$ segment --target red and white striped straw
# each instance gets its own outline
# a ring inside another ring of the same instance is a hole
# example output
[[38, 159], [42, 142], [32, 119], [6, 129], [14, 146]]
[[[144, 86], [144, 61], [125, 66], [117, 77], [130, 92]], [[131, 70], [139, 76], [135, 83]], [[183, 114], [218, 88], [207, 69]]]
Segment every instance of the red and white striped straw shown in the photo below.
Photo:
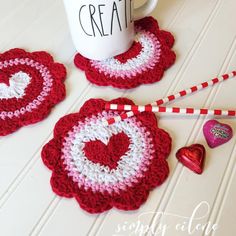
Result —
[[236, 110], [227, 110], [215, 109], [213, 110], [205, 108], [198, 109], [192, 108], [186, 108], [172, 107], [158, 106], [154, 106], [148, 105], [146, 106], [135, 106], [134, 112], [140, 111], [138, 112], [141, 112], [146, 111], [160, 113], [171, 113], [184, 114], [203, 115], [210, 115], [229, 116], [236, 116]]
[[193, 86], [189, 89], [183, 90], [173, 95], [170, 95], [162, 99], [160, 99], [152, 103], [145, 106], [141, 106], [143, 108], [140, 110], [136, 108], [140, 106], [133, 105], [115, 104], [106, 103], [105, 108], [107, 110], [112, 110], [129, 111], [129, 112], [121, 114], [121, 115], [105, 120], [104, 121], [104, 125], [110, 125], [128, 118], [131, 117], [140, 112], [149, 110], [150, 112], [150, 107], [154, 106], [158, 106], [188, 95], [204, 89], [210, 86], [212, 86], [220, 82], [227, 80], [236, 76], [236, 71], [232, 71], [231, 73], [222, 75], [222, 76], [214, 78], [214, 79], [207, 81], [195, 86]]

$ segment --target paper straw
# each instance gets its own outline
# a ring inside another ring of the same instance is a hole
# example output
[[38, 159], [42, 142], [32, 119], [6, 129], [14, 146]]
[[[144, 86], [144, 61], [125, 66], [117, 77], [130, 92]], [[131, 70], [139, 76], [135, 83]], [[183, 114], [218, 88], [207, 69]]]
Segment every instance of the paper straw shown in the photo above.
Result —
[[192, 108], [186, 108], [174, 107], [156, 106], [152, 106], [148, 105], [146, 106], [137, 106], [135, 107], [135, 111], [137, 111], [141, 112], [146, 111], [158, 113], [169, 113], [184, 114], [203, 115], [210, 115], [229, 116], [236, 116], [236, 110], [227, 110], [215, 109], [213, 110], [205, 108], [198, 109]]
[[[204, 89], [210, 86], [212, 86], [221, 82], [227, 80], [236, 76], [236, 71], [232, 71], [231, 73], [225, 74], [219, 77], [217, 77], [211, 80], [207, 81], [195, 86], [190, 87], [189, 89], [183, 90], [173, 95], [170, 95], [162, 99], [160, 99], [150, 104], [146, 105], [146, 107], [151, 106], [157, 105], [158, 106], [177, 99], [188, 95]], [[113, 104], [108, 103], [104, 106], [106, 110], [117, 110], [124, 111], [129, 110], [131, 111], [122, 114], [113, 118], [107, 119], [109, 120], [104, 120], [104, 125], [110, 125], [128, 118], [131, 117], [140, 112], [136, 109], [135, 108], [137, 107], [136, 105], [130, 106], [131, 105]], [[133, 107], [135, 109], [129, 109]]]

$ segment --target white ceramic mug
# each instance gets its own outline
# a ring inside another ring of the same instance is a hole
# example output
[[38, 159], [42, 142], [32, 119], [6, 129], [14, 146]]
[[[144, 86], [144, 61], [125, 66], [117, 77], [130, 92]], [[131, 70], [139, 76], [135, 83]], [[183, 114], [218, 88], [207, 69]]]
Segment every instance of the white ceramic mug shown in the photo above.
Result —
[[64, 0], [64, 4], [66, 9], [71, 33], [73, 41], [78, 52], [89, 59], [100, 60], [106, 59], [122, 53], [128, 50], [131, 46], [133, 42], [135, 34], [133, 21], [147, 16], [155, 7], [158, 1], [159, 0], [146, 0], [145, 4], [138, 8], [134, 8], [133, 0]]

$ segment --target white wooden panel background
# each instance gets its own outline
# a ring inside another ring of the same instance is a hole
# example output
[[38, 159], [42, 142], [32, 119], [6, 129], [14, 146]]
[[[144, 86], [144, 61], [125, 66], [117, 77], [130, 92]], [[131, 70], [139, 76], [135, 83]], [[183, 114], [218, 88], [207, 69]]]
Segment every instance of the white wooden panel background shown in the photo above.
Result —
[[[128, 225], [140, 221], [142, 225], [155, 225], [156, 212], [162, 212], [184, 216], [190, 216], [195, 208], [200, 202], [205, 201], [210, 205], [209, 215], [198, 221], [202, 224], [209, 222], [217, 223], [219, 229], [209, 235], [220, 236], [236, 236], [236, 208], [234, 202], [236, 198], [236, 147], [235, 137], [227, 144], [212, 150], [207, 147], [207, 157], [205, 170], [202, 176], [195, 175], [176, 161], [175, 155], [177, 148], [194, 143], [205, 143], [202, 133], [202, 126], [209, 117], [190, 117], [161, 115], [159, 124], [170, 133], [173, 139], [173, 149], [168, 161], [171, 169], [170, 176], [163, 186], [152, 191], [148, 200], [138, 211], [130, 212], [119, 211], [115, 209], [100, 215], [90, 215], [81, 210], [75, 200], [69, 199], [62, 199], [54, 195], [49, 184], [51, 172], [43, 165], [40, 156], [41, 148], [52, 136], [54, 124], [60, 117], [72, 112], [76, 112], [87, 99], [94, 97], [102, 97], [109, 100], [121, 96], [126, 96], [134, 100], [138, 103], [144, 104], [226, 72], [235, 69], [236, 63], [236, 26], [235, 22], [236, 0], [160, 0], [158, 6], [153, 14], [158, 20], [161, 27], [172, 32], [176, 38], [174, 49], [177, 54], [177, 60], [174, 66], [166, 72], [164, 79], [159, 83], [139, 87], [130, 91], [122, 91], [111, 88], [99, 88], [88, 83], [83, 73], [75, 68], [73, 64], [73, 58], [75, 51], [70, 36], [62, 1], [58, 0], [0, 0], [0, 52], [15, 47], [21, 47], [30, 51], [39, 50], [46, 50], [53, 54], [56, 60], [65, 64], [68, 70], [68, 77], [66, 81], [67, 95], [66, 100], [57, 106], [46, 120], [40, 123], [26, 127], [11, 135], [0, 138], [0, 236], [15, 236], [38, 235], [42, 236], [87, 235], [107, 236], [114, 235], [139, 235], [138, 232], [127, 231], [117, 232], [118, 225]], [[236, 108], [236, 80], [232, 80], [177, 102], [174, 105], [231, 109]], [[187, 232], [182, 232], [175, 230], [175, 225], [184, 221], [178, 217], [165, 216], [161, 222], [170, 226], [164, 235], [171, 236], [191, 235]], [[231, 124], [236, 133], [236, 119], [222, 119], [222, 121]], [[199, 231], [192, 234], [197, 236], [204, 235], [206, 231]], [[149, 231], [145, 235], [154, 235], [155, 232]], [[156, 231], [156, 235], [162, 235], [161, 232]], [[148, 213], [142, 218], [142, 213]], [[203, 208], [199, 215], [204, 213]]]

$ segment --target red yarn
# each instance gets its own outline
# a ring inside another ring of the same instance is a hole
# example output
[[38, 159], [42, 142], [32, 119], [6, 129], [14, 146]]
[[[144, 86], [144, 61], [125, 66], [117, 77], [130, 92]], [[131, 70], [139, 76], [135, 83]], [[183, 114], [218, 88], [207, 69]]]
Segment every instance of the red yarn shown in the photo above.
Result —
[[52, 108], [54, 106], [65, 98], [65, 86], [63, 83], [66, 76], [66, 68], [61, 64], [54, 62], [52, 56], [46, 52], [35, 52], [31, 53], [27, 52], [22, 49], [12, 49], [0, 55], [0, 85], [3, 84], [7, 85], [6, 89], [10, 89], [10, 80], [12, 76], [18, 76], [19, 73], [29, 77], [30, 81], [24, 91], [21, 97], [1, 97], [1, 89], [0, 92], [0, 136], [8, 135], [23, 126], [39, 122], [47, 116]]
[[[133, 46], [126, 52], [113, 58], [99, 62], [87, 59], [78, 53], [75, 57], [74, 62], [79, 69], [84, 70], [87, 78], [90, 82], [100, 86], [111, 86], [122, 89], [128, 89], [136, 87], [142, 84], [150, 84], [159, 81], [163, 77], [164, 71], [170, 67], [175, 62], [176, 56], [174, 52], [171, 49], [174, 43], [174, 38], [171, 33], [159, 29], [158, 22], [152, 17], [147, 17], [135, 22], [135, 24], [137, 35], [140, 33], [147, 34], [147, 37], [154, 37], [160, 48], [160, 55], [155, 55], [154, 60], [150, 60], [145, 66], [139, 66], [147, 59], [146, 57], [151, 55], [152, 54], [146, 53], [144, 58], [142, 58], [144, 48], [139, 40], [134, 42]], [[128, 60], [134, 60], [130, 64], [128, 68], [130, 67], [130, 73], [128, 73], [125, 63], [127, 64]], [[111, 64], [111, 60], [114, 60], [117, 59], [113, 69], [110, 68]], [[149, 45], [151, 51], [153, 46], [154, 45]], [[97, 64], [101, 64], [101, 66], [94, 66]], [[132, 69], [134, 65], [135, 70]]]
[[[154, 152], [147, 155], [153, 155], [147, 164], [146, 169], [142, 169], [142, 176], [135, 176], [134, 181], [127, 187], [118, 191], [97, 191], [86, 185], [79, 186], [78, 182], [73, 179], [64, 158], [65, 152], [64, 148], [69, 146], [65, 144], [70, 137], [74, 137], [80, 133], [84, 126], [83, 123], [91, 119], [95, 122], [100, 115], [104, 114], [106, 101], [99, 99], [91, 99], [84, 104], [78, 113], [68, 115], [60, 119], [57, 123], [54, 129], [54, 137], [49, 143], [45, 145], [42, 151], [42, 159], [46, 166], [52, 170], [51, 185], [54, 192], [60, 196], [70, 198], [76, 198], [82, 209], [90, 213], [100, 213], [115, 207], [124, 210], [133, 210], [137, 209], [147, 200], [150, 190], [162, 184], [167, 178], [169, 171], [168, 164], [166, 160], [171, 150], [171, 137], [163, 130], [158, 128], [156, 118], [154, 114], [149, 112], [144, 112], [137, 115], [136, 120], [143, 127], [141, 130], [145, 131], [146, 138], [146, 142], [150, 142]], [[78, 147], [84, 144], [83, 153], [83, 160], [87, 159], [95, 165], [106, 166], [110, 172], [114, 171], [118, 168], [116, 163], [124, 161], [124, 156], [130, 151], [131, 145], [135, 142], [123, 132], [112, 135], [107, 144], [97, 139], [83, 143], [78, 143]], [[125, 104], [134, 104], [131, 100], [124, 98], [119, 98], [111, 101], [112, 103]], [[73, 167], [73, 171], [79, 174], [83, 173], [77, 169], [85, 170], [88, 167], [84, 164], [85, 166]], [[79, 123], [81, 127], [75, 134], [71, 133]], [[70, 152], [74, 152], [78, 151], [75, 145], [74, 148], [69, 147]], [[90, 135], [88, 132], [82, 135], [84, 136]], [[111, 128], [107, 127], [109, 134]]]
[[85, 143], [85, 145], [84, 152], [86, 157], [90, 160], [95, 163], [99, 163], [102, 165], [108, 166], [110, 169], [114, 169], [118, 166], [117, 162], [120, 160], [121, 156], [125, 154], [128, 150], [130, 143], [128, 136], [124, 133], [123, 132], [116, 135], [113, 135], [109, 141], [110, 142], [106, 145], [100, 140], [90, 141]]
[[7, 85], [8, 87], [10, 85], [8, 77], [5, 72], [4, 74], [1, 70], [0, 73], [0, 83], [3, 83]]

